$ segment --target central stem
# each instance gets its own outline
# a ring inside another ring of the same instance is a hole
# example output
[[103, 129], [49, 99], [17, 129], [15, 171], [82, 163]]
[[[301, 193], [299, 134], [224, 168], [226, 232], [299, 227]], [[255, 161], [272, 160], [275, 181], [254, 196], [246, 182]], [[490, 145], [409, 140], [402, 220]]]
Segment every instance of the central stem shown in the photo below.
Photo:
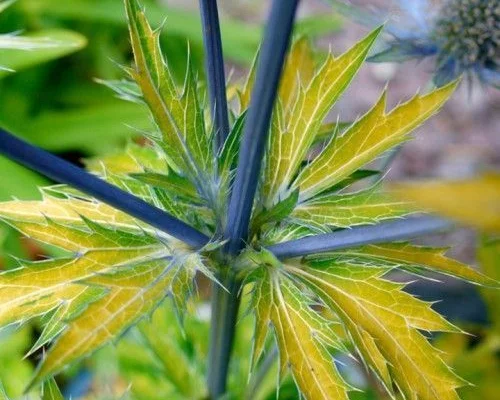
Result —
[[209, 393], [216, 396], [223, 394], [225, 390], [231, 352], [235, 334], [238, 312], [240, 301], [240, 295], [241, 282], [236, 279], [233, 271], [229, 271], [224, 275], [218, 277], [223, 287], [215, 282], [212, 287], [211, 324], [209, 359], [208, 374]]

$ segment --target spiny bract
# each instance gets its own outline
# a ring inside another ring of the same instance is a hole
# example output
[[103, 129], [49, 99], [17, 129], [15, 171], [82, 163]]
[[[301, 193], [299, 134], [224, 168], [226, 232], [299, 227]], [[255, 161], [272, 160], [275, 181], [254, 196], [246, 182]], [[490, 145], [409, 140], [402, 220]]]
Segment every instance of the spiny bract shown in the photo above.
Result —
[[[305, 399], [345, 399], [352, 388], [343, 380], [334, 361], [339, 352], [348, 352], [359, 358], [372, 370], [389, 393], [397, 392], [410, 399], [456, 399], [456, 390], [463, 383], [447, 366], [420, 331], [458, 331], [427, 304], [403, 292], [404, 284], [391, 282], [386, 275], [397, 267], [417, 275], [432, 270], [489, 286], [496, 283], [468, 267], [444, 256], [444, 251], [399, 243], [368, 246], [291, 260], [278, 261], [265, 247], [288, 239], [401, 217], [411, 212], [411, 207], [381, 192], [378, 185], [354, 192], [348, 187], [372, 174], [362, 168], [388, 150], [410, 138], [408, 133], [437, 111], [453, 91], [455, 83], [416, 97], [387, 112], [384, 92], [375, 106], [341, 133], [334, 129], [329, 140], [317, 145], [326, 115], [360, 68], [380, 30], [378, 29], [340, 56], [327, 55], [320, 63], [306, 38], [297, 39], [290, 50], [272, 120], [271, 132], [259, 191], [254, 209], [248, 246], [239, 257], [228, 261], [252, 289], [250, 293], [255, 325], [252, 365], [256, 365], [270, 343], [266, 339], [271, 330], [279, 347], [280, 375], [291, 373]], [[254, 68], [238, 94], [239, 109], [234, 110], [231, 133], [221, 151], [215, 150], [214, 136], [193, 71], [189, 65], [182, 88], [174, 80], [159, 47], [158, 31], [153, 31], [135, 0], [125, 0], [136, 65], [126, 69], [133, 81], [108, 82], [123, 98], [147, 105], [158, 130], [147, 135], [147, 146], [130, 145], [125, 153], [89, 162], [89, 169], [113, 184], [173, 214], [213, 238], [211, 246], [195, 250], [129, 216], [68, 187], [60, 185], [42, 189], [43, 201], [16, 201], [0, 204], [1, 218], [29, 237], [67, 251], [67, 256], [38, 262], [21, 262], [20, 268], [0, 274], [0, 325], [21, 324], [41, 316], [45, 328], [31, 352], [51, 343], [33, 381], [34, 385], [117, 338], [130, 326], [152, 313], [167, 295], [172, 298], [175, 308], [182, 313], [194, 288], [194, 277], [198, 271], [213, 279], [216, 271], [225, 268], [216, 258], [219, 235], [225, 225], [225, 213], [254, 76]]]

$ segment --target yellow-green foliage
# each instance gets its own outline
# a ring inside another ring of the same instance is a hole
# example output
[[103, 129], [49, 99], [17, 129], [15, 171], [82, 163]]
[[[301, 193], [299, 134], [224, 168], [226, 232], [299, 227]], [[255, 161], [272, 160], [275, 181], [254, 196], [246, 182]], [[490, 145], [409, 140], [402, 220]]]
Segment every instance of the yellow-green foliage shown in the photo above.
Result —
[[[380, 184], [356, 191], [349, 186], [370, 175], [360, 169], [391, 148], [409, 139], [409, 133], [441, 107], [454, 90], [454, 84], [423, 94], [387, 112], [384, 92], [375, 106], [341, 133], [336, 132], [317, 153], [312, 151], [318, 137], [325, 134], [324, 119], [361, 66], [380, 30], [376, 30], [340, 56], [329, 55], [318, 63], [313, 48], [305, 37], [298, 40], [291, 47], [275, 108], [260, 187], [252, 219], [248, 245], [241, 257], [229, 261], [252, 290], [251, 314], [255, 317], [252, 368], [257, 366], [273, 335], [279, 348], [280, 379], [290, 373], [306, 400], [347, 399], [351, 390], [333, 362], [339, 354], [351, 351], [375, 374], [390, 395], [416, 400], [442, 400], [459, 398], [455, 390], [465, 383], [451, 371], [421, 331], [459, 331], [424, 302], [403, 291], [405, 285], [391, 281], [388, 273], [397, 268], [419, 275], [432, 270], [484, 285], [495, 286], [497, 282], [444, 255], [444, 251], [399, 243], [360, 247], [296, 260], [279, 260], [261, 247], [289, 239], [405, 216], [413, 211], [408, 204], [382, 193]], [[197, 82], [189, 67], [183, 85], [176, 84], [158, 45], [158, 32], [153, 31], [135, 0], [125, 0], [136, 64], [127, 70], [135, 82], [128, 85], [127, 98], [147, 104], [156, 125], [145, 146], [130, 145], [125, 153], [89, 161], [88, 168], [113, 184], [165, 210], [212, 237], [214, 244], [202, 249], [193, 249], [136, 219], [63, 185], [43, 189], [43, 201], [13, 201], [0, 204], [0, 217], [22, 233], [38, 241], [64, 249], [66, 257], [30, 263], [21, 260], [19, 268], [0, 274], [0, 326], [25, 323], [40, 316], [45, 328], [31, 352], [51, 344], [36, 373], [33, 384], [42, 381], [119, 337], [126, 329], [152, 313], [168, 295], [181, 316], [186, 310], [186, 302], [194, 288], [193, 278], [198, 271], [212, 279], [220, 266], [215, 251], [219, 232], [224, 227], [227, 200], [254, 75], [253, 69], [239, 95], [240, 111], [232, 121], [233, 128], [222, 150], [216, 155], [210, 123], [206, 121]], [[160, 337], [147, 320], [140, 324], [140, 333], [154, 357], [156, 367], [170, 383], [160, 390], [175, 389], [179, 396], [201, 396], [206, 394], [199, 368], [178, 344], [181, 336]], [[150, 381], [138, 375], [128, 376], [140, 385]], [[125, 86], [114, 85], [122, 95]]]

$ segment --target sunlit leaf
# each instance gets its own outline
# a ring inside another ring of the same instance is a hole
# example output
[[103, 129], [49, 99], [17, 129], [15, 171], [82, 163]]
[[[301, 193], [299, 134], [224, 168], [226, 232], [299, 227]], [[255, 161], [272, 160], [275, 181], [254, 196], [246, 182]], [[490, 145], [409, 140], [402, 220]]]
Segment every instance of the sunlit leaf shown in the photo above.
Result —
[[361, 248], [349, 249], [344, 251], [340, 251], [336, 254], [343, 254], [347, 257], [367, 258], [369, 262], [383, 262], [403, 268], [407, 268], [416, 273], [421, 273], [426, 270], [428, 270], [456, 277], [480, 285], [498, 287], [500, 283], [491, 278], [496, 275], [491, 272], [486, 270], [488, 277], [479, 271], [445, 255], [446, 249], [419, 246], [406, 243], [390, 243], [392, 244], [370, 245]]
[[[268, 207], [273, 204], [277, 197], [283, 197], [320, 128], [323, 119], [350, 82], [362, 64], [371, 46], [380, 32], [379, 28], [341, 56], [335, 57], [330, 54], [311, 80], [311, 65], [304, 67], [303, 63], [298, 63], [295, 73], [288, 73], [288, 79], [293, 79], [292, 83], [285, 80], [281, 83], [279, 107], [275, 110], [271, 130], [270, 144], [264, 180], [264, 204]], [[303, 53], [305, 44], [296, 45], [297, 52]], [[296, 57], [293, 53], [289, 61], [293, 62]], [[303, 82], [296, 76], [302, 74]], [[288, 69], [293, 68], [294, 64], [290, 63]], [[306, 72], [301, 72], [299, 68], [303, 68]]]
[[296, 218], [307, 223], [323, 225], [328, 225], [343, 228], [358, 225], [372, 224], [387, 219], [399, 217], [409, 213], [409, 208], [407, 204], [401, 201], [396, 200], [385, 194], [380, 193], [376, 188], [350, 194], [327, 194], [299, 204], [292, 213], [292, 218]]
[[256, 315], [256, 327], [253, 359], [255, 363], [261, 355], [269, 324], [273, 327], [280, 354], [280, 375], [283, 376], [289, 369], [295, 381], [306, 399], [348, 399], [347, 393], [349, 387], [339, 374], [334, 364], [333, 356], [329, 353], [328, 348], [339, 346], [328, 322], [311, 309], [311, 300], [297, 289], [289, 278], [280, 271], [276, 270], [265, 271], [256, 284], [254, 296], [254, 307]]
[[385, 93], [371, 110], [349, 128], [339, 137], [333, 139], [318, 157], [302, 171], [292, 186], [300, 188], [302, 201], [310, 198], [342, 180], [367, 163], [373, 160], [384, 152], [408, 139], [408, 133], [436, 112], [448, 98], [457, 84], [453, 83], [423, 96], [418, 96], [385, 114]]
[[74, 199], [59, 199], [47, 197], [42, 202], [18, 202], [2, 203], [0, 213], [7, 222], [31, 238], [63, 249], [69, 253], [68, 257], [32, 263], [22, 262], [20, 268], [0, 274], [0, 325], [24, 323], [37, 316], [43, 316], [44, 330], [31, 352], [48, 343], [53, 343], [37, 372], [33, 385], [58, 371], [66, 365], [90, 354], [108, 342], [117, 339], [122, 332], [141, 318], [151, 313], [166, 296], [170, 295], [176, 307], [183, 309], [187, 298], [191, 295], [194, 275], [197, 270], [212, 276], [199, 255], [191, 252], [168, 237], [161, 238], [145, 226], [141, 226], [132, 218], [100, 203]]
[[340, 319], [366, 362], [380, 378], [390, 393], [393, 389], [392, 382], [399, 388], [405, 397], [413, 399], [459, 399], [455, 389], [464, 384], [446, 365], [440, 356], [420, 331], [457, 331], [457, 329], [437, 313], [431, 309], [430, 304], [419, 300], [401, 290], [405, 285], [388, 281], [384, 276], [392, 267], [383, 267], [336, 263], [330, 260], [321, 260], [304, 265], [290, 266], [286, 270], [308, 285]]

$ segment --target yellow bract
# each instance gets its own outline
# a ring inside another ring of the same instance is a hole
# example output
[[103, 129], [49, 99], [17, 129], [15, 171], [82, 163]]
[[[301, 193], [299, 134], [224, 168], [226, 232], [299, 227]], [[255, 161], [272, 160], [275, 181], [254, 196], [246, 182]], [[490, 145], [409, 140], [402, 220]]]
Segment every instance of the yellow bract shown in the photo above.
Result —
[[[485, 275], [479, 271], [464, 264], [458, 261], [445, 256], [446, 249], [434, 248], [418, 246], [407, 243], [390, 243], [392, 244], [370, 245], [356, 249], [349, 249], [344, 252], [349, 257], [368, 257], [371, 262], [380, 262], [384, 261], [396, 266], [404, 268], [408, 265], [414, 273], [418, 269], [428, 270], [455, 277], [480, 285], [495, 287], [499, 287], [500, 283], [490, 277]], [[495, 276], [491, 271], [488, 275]]]
[[262, 352], [269, 324], [273, 327], [280, 353], [280, 371], [282, 375], [290, 370], [305, 399], [315, 400], [348, 399], [347, 392], [350, 388], [344, 381], [336, 369], [333, 358], [327, 349], [332, 347], [343, 348], [324, 319], [310, 308], [310, 300], [294, 286], [286, 276], [281, 276], [279, 271], [266, 271], [263, 276], [256, 285], [254, 296], [254, 300], [256, 312], [256, 328], [253, 359], [255, 364]]
[[448, 98], [456, 87], [456, 82], [422, 96], [417, 96], [408, 102], [397, 107], [389, 113], [385, 114], [385, 92], [374, 107], [364, 116], [352, 125], [339, 137], [332, 139], [328, 145], [318, 157], [301, 172], [291, 188], [300, 188], [300, 200], [306, 200], [340, 182], [365, 164], [373, 160], [381, 154], [406, 140], [409, 133], [436, 112]]
[[140, 318], [153, 311], [158, 304], [171, 290], [172, 281], [176, 278], [177, 268], [169, 268], [164, 261], [156, 261], [124, 269], [114, 274], [91, 277], [84, 284], [106, 288], [108, 292], [106, 296], [90, 304], [81, 315], [67, 323], [67, 327], [49, 351], [35, 377], [35, 382], [53, 374], [73, 361], [91, 353], [106, 343], [115, 339], [127, 327], [134, 323]]
[[445, 364], [437, 351], [419, 331], [457, 331], [457, 329], [432, 309], [428, 303], [418, 300], [401, 290], [404, 285], [391, 282], [381, 277], [391, 269], [373, 266], [353, 265], [323, 261], [316, 263], [312, 262], [307, 266], [288, 266], [287, 270], [301, 279], [335, 312], [345, 325], [346, 329], [352, 336], [353, 343], [385, 384], [390, 393], [393, 389], [392, 382], [396, 385], [406, 398], [416, 400], [436, 400], [459, 399], [455, 389], [464, 384]]
[[40, 223], [45, 223], [47, 218], [62, 224], [70, 224], [76, 227], [81, 227], [86, 225], [81, 215], [96, 223], [111, 226], [117, 229], [121, 229], [129, 231], [140, 231], [146, 227], [136, 219], [103, 203], [95, 201], [87, 201], [76, 199], [61, 199], [45, 196], [43, 201], [16, 201], [0, 203], [0, 215], [4, 218], [14, 223], [18, 221]]
[[30, 353], [56, 339], [42, 363], [33, 382], [35, 384], [58, 371], [67, 364], [91, 353], [109, 341], [118, 337], [125, 329], [153, 311], [166, 295], [171, 295], [177, 307], [184, 307], [185, 299], [190, 293], [195, 272], [200, 268], [209, 273], [198, 254], [192, 253], [183, 245], [167, 237], [159, 238], [156, 233], [127, 215], [97, 202], [74, 199], [59, 199], [46, 196], [42, 202], [9, 202], [0, 205], [0, 212], [6, 221], [26, 235], [41, 242], [66, 250], [70, 255], [66, 258], [56, 259], [33, 263], [23, 262], [20, 268], [0, 274], [0, 326], [15, 323], [23, 323], [37, 316], [43, 316], [44, 330]]
[[387, 195], [379, 192], [375, 188], [359, 192], [347, 194], [328, 194], [299, 204], [294, 210], [291, 215], [292, 218], [296, 218], [307, 224], [327, 225], [342, 228], [346, 228], [350, 226], [372, 224], [387, 219], [399, 217], [409, 213], [409, 208], [407, 203], [394, 199]]
[[314, 77], [309, 78], [312, 61], [291, 64], [298, 58], [309, 57], [308, 52], [304, 50], [305, 43], [300, 43], [294, 47], [286, 67], [286, 73], [282, 82], [278, 106], [275, 110], [271, 127], [270, 140], [264, 177], [263, 193], [265, 206], [270, 207], [281, 197], [285, 197], [288, 187], [310, 148], [317, 134], [326, 115], [352, 79], [364, 60], [369, 50], [381, 30], [377, 29], [347, 52], [337, 58], [330, 54]]

